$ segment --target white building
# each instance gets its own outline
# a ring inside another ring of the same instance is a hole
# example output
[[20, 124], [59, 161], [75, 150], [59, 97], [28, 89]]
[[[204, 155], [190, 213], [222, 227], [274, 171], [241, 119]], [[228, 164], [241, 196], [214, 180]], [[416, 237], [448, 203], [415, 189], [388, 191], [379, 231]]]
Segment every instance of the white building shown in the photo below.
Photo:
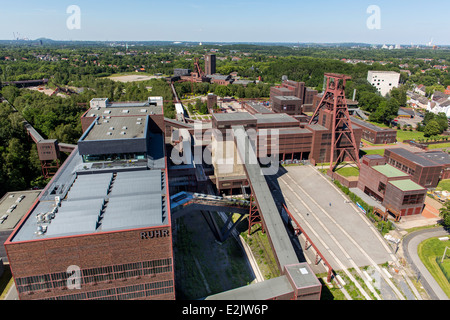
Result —
[[398, 87], [400, 77], [400, 73], [395, 72], [391, 71], [368, 71], [368, 75], [367, 79], [369, 83], [376, 87], [382, 96], [386, 96], [386, 94], [390, 92], [392, 88]]

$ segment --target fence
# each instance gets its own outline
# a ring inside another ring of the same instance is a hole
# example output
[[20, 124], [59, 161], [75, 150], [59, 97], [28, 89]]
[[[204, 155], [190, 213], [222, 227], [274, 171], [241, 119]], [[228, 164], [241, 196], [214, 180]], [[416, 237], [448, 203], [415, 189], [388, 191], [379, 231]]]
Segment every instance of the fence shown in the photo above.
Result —
[[[444, 260], [445, 261], [441, 263], [441, 258], [443, 258], [439, 256], [435, 258], [437, 264], [446, 278], [449, 283], [450, 283], [450, 263]], [[445, 264], [448, 267], [446, 268], [445, 269]], [[448, 263], [445, 263], [446, 262]]]

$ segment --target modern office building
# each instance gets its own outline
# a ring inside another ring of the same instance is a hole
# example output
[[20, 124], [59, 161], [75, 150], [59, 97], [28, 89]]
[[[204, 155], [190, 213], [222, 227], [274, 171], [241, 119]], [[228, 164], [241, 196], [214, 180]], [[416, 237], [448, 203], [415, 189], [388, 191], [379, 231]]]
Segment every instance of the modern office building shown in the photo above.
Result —
[[381, 95], [385, 96], [394, 88], [398, 87], [399, 85], [400, 73], [392, 71], [368, 71], [367, 81], [376, 88]]
[[91, 100], [92, 107], [81, 119], [90, 123], [76, 147], [6, 241], [5, 246], [19, 296], [21, 300], [42, 299], [56, 300], [113, 299], [175, 299], [173, 257], [168, 179], [164, 142], [164, 125], [160, 126], [163, 115], [162, 105], [156, 102], [162, 98], [150, 98], [147, 102], [140, 104], [111, 104], [105, 99]]

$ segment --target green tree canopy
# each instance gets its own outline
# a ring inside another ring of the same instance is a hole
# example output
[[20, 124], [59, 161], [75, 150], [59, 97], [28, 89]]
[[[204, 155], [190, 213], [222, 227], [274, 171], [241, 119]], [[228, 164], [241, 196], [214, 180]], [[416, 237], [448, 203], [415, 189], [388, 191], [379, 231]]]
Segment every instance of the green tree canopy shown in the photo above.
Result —
[[442, 223], [444, 227], [449, 228], [450, 228], [450, 201], [446, 201], [445, 203], [439, 211], [439, 216], [443, 219]]
[[429, 137], [437, 135], [441, 133], [441, 128], [436, 120], [432, 120], [428, 122], [424, 129], [424, 135], [425, 137]]

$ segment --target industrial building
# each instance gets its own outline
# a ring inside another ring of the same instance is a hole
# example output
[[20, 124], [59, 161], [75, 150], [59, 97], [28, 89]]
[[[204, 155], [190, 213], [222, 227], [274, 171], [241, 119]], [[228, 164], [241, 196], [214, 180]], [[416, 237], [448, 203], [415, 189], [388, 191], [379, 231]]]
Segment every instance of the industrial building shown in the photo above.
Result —
[[214, 75], [216, 72], [216, 55], [214, 54], [208, 54], [206, 55], [205, 56], [205, 74], [209, 76], [210, 75]]
[[[303, 112], [313, 112], [313, 101], [314, 97], [318, 94], [317, 90], [306, 87], [304, 82], [298, 82], [290, 80], [285, 80], [278, 86], [271, 87], [270, 92], [270, 99], [271, 103], [276, 104], [272, 109], [276, 112], [285, 112], [294, 115], [299, 115]], [[287, 103], [288, 96], [295, 97], [291, 99], [290, 103]], [[276, 97], [284, 97], [282, 98], [274, 98]], [[291, 106], [290, 109], [286, 106]], [[295, 106], [293, 109], [292, 106]]]
[[[337, 159], [340, 151], [332, 146], [343, 149], [354, 145], [358, 154], [362, 128], [350, 122], [353, 140], [341, 139], [333, 144], [333, 111], [326, 107], [318, 110], [315, 124], [303, 114], [290, 114], [275, 111], [251, 102], [245, 107], [250, 112], [214, 113], [211, 122], [199, 131], [193, 125], [164, 118], [162, 97], [151, 97], [145, 102], [111, 102], [105, 98], [91, 99], [90, 108], [81, 118], [83, 132], [77, 146], [9, 237], [5, 244], [20, 299], [175, 299], [173, 261], [171, 207], [169, 197], [171, 191], [168, 170], [173, 170], [172, 177], [177, 189], [197, 188], [211, 180], [220, 194], [247, 191], [252, 195], [249, 216], [249, 225], [259, 222], [267, 232], [281, 276], [259, 284], [236, 289], [210, 297], [215, 300], [228, 297], [274, 299], [320, 299], [321, 284], [307, 266], [299, 263], [295, 251], [292, 247], [279, 211], [273, 199], [259, 163], [247, 162], [248, 157], [262, 161], [269, 159], [282, 163], [307, 160], [314, 164]], [[212, 162], [207, 175], [202, 166], [187, 150], [204, 150], [212, 143]], [[66, 284], [73, 279], [67, 270], [75, 265], [80, 271], [81, 288], [73, 291]], [[288, 88], [303, 97], [288, 95], [289, 99], [298, 101], [305, 98], [305, 89], [299, 84]], [[168, 153], [177, 150], [187, 165], [177, 163], [176, 153]], [[219, 159], [232, 159], [231, 163], [220, 163]], [[167, 137], [171, 145], [166, 151]]]
[[[90, 122], [76, 147], [6, 241], [5, 246], [20, 300], [42, 299], [57, 300], [104, 299], [175, 299], [169, 191], [164, 143], [164, 122], [161, 98], [150, 98], [142, 104], [111, 104], [105, 99], [92, 99], [90, 110], [81, 119], [85, 126]], [[80, 286], [73, 289], [68, 284], [72, 282]], [[68, 272], [77, 269], [78, 273]]]
[[440, 151], [422, 152], [415, 153], [403, 148], [390, 148], [385, 150], [384, 157], [385, 155], [387, 163], [411, 175], [411, 179], [415, 182], [426, 188], [435, 188], [438, 184], [440, 180], [450, 178], [450, 156], [446, 153]]
[[380, 155], [365, 155], [361, 160], [361, 165], [358, 183], [358, 188], [362, 190], [367, 194], [378, 200], [387, 211], [398, 217], [421, 214], [427, 192], [427, 189], [413, 181], [410, 175], [398, 169], [386, 162], [386, 158]]
[[373, 144], [391, 144], [397, 141], [397, 129], [381, 128], [363, 120], [361, 120], [355, 117], [351, 117], [351, 122], [362, 128], [362, 139], [363, 139]]
[[[318, 163], [329, 162], [331, 154], [331, 117], [328, 110], [321, 110], [319, 118], [320, 122], [316, 124], [309, 124], [301, 121], [295, 117], [284, 113], [276, 113], [268, 112], [267, 108], [261, 108], [254, 104], [248, 104], [247, 108], [252, 108], [252, 113], [243, 112], [227, 114], [221, 113], [212, 114], [212, 128], [221, 131], [223, 136], [236, 125], [241, 125], [247, 130], [254, 130], [256, 133], [255, 145], [257, 146], [257, 154], [261, 150], [266, 151], [268, 157], [274, 156], [272, 148], [275, 146], [278, 160], [283, 162], [307, 160], [314, 164]], [[222, 192], [232, 193], [234, 188], [242, 181], [242, 175], [238, 174], [233, 178], [232, 174], [227, 174], [225, 183], [216, 184], [217, 189]], [[358, 146], [360, 144], [362, 129], [356, 125], [352, 125], [355, 133], [355, 138]], [[220, 176], [215, 175], [215, 181], [221, 181]], [[267, 136], [265, 130], [271, 130]]]
[[4, 245], [3, 245], [6, 240], [11, 234], [15, 228], [36, 200], [41, 190], [23, 190], [25, 191], [7, 192], [0, 200], [0, 257], [4, 262], [8, 262], [8, 260]]

